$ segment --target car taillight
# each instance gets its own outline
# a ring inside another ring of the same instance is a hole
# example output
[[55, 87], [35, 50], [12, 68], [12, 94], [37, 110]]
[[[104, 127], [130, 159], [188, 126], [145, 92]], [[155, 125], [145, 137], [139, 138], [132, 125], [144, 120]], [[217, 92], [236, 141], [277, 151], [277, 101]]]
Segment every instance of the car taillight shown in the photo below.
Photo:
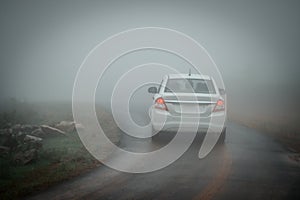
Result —
[[222, 111], [226, 110], [225, 109], [225, 102], [223, 100], [219, 99], [216, 103], [215, 107], [214, 108], [213, 112]]
[[161, 97], [159, 98], [157, 98], [155, 102], [155, 108], [163, 110], [166, 110], [167, 112], [168, 109], [163, 98]]

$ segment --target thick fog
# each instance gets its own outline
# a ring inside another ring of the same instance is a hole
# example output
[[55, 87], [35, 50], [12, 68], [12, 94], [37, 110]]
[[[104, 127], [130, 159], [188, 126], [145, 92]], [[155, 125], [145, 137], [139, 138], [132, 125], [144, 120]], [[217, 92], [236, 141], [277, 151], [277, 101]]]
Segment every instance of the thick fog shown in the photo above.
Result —
[[[185, 33], [199, 42], [209, 53], [217, 65], [222, 75], [226, 88], [229, 112], [243, 114], [292, 114], [296, 116], [299, 109], [298, 102], [300, 95], [299, 85], [300, 61], [299, 51], [300, 43], [300, 3], [295, 1], [175, 1], [168, 1], [94, 1], [2, 1], [0, 8], [0, 23], [1, 27], [0, 38], [0, 62], [1, 68], [0, 79], [1, 103], [6, 102], [10, 97], [19, 101], [32, 102], [55, 102], [59, 101], [70, 102], [72, 98], [72, 90], [76, 74], [86, 55], [98, 44], [112, 35], [131, 28], [155, 26], [173, 29]], [[112, 65], [100, 82], [96, 96], [97, 101], [107, 103], [113, 87], [118, 78], [132, 67], [145, 63], [153, 62], [167, 64], [186, 74], [190, 67], [187, 63], [175, 56], [168, 53], [151, 50], [135, 52], [125, 56]], [[151, 102], [151, 95], [146, 93], [146, 86], [139, 89], [135, 95], [140, 101]], [[143, 76], [152, 76], [154, 81], [160, 81], [163, 74], [154, 72]]]

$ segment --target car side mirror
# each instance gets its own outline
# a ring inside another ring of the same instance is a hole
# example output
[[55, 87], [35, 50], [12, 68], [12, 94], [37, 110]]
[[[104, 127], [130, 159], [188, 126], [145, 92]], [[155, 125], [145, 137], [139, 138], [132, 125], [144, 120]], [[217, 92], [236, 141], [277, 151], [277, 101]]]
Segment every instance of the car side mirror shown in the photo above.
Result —
[[225, 95], [225, 89], [223, 89], [219, 88], [219, 91], [220, 95]]
[[154, 94], [158, 92], [156, 87], [151, 87], [149, 88], [148, 89], [148, 93], [150, 93]]

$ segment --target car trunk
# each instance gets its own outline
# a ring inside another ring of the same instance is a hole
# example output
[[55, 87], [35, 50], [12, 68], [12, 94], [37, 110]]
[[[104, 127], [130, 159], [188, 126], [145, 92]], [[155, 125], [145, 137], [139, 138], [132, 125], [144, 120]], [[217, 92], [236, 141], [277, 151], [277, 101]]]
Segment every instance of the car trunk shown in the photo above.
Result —
[[180, 93], [174, 94], [176, 93], [171, 93], [173, 94], [169, 94], [163, 95], [166, 105], [170, 114], [174, 116], [181, 116], [179, 115], [194, 117], [194, 116], [207, 117], [210, 115], [213, 110], [218, 99], [218, 95], [197, 94], [193, 93]]

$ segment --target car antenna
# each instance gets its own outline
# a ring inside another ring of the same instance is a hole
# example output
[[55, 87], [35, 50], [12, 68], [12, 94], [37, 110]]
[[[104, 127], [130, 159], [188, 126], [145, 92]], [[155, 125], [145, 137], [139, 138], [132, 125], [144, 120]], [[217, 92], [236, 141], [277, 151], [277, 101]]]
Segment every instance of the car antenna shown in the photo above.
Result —
[[191, 76], [191, 69], [189, 69], [189, 72], [188, 76]]

